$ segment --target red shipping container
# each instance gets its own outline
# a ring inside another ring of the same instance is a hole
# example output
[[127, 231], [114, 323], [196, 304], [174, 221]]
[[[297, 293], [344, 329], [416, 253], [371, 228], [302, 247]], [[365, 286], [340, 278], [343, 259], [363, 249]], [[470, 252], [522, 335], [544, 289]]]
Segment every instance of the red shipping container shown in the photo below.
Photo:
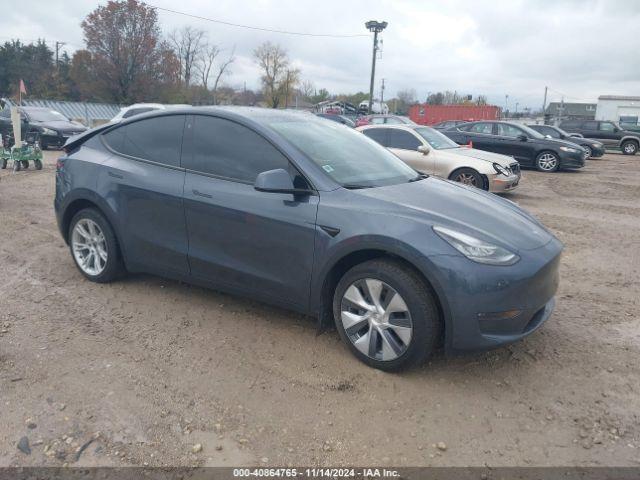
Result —
[[410, 107], [409, 116], [414, 123], [425, 125], [433, 125], [448, 120], [462, 120], [466, 121], [489, 120], [499, 120], [501, 112], [500, 107], [488, 105], [484, 106], [466, 105], [438, 105], [418, 104]]

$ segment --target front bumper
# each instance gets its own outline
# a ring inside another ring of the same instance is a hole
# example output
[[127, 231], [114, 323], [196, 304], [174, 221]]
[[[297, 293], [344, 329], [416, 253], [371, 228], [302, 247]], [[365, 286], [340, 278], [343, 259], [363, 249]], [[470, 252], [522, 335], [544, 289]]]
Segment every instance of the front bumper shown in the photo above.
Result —
[[488, 175], [489, 187], [489, 191], [493, 193], [502, 193], [514, 190], [519, 184], [520, 180], [520, 175], [512, 174], [508, 176], [495, 174], [491, 175]]
[[590, 146], [592, 153], [590, 157], [588, 158], [597, 158], [601, 157], [605, 154], [605, 150], [604, 146], [600, 147]]
[[587, 158], [588, 153], [582, 150], [577, 153], [561, 152], [560, 157], [560, 169], [576, 169], [581, 168], [585, 166], [585, 161]]
[[521, 260], [512, 266], [492, 266], [478, 264], [462, 256], [443, 255], [430, 258], [437, 268], [438, 281], [445, 292], [444, 306], [446, 321], [446, 348], [449, 352], [482, 350], [493, 348], [520, 340], [539, 328], [551, 316], [555, 303], [554, 297], [559, 283], [559, 268], [562, 244], [554, 238], [545, 245], [533, 250], [519, 252]]

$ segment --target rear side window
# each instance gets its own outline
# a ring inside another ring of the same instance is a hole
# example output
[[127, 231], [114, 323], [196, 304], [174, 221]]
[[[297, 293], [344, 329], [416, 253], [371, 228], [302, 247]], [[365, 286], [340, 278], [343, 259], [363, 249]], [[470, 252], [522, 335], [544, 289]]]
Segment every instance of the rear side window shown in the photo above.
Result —
[[170, 166], [179, 166], [185, 119], [185, 115], [171, 115], [151, 118], [124, 125], [103, 135], [104, 139], [108, 146], [118, 153], [128, 156], [159, 163]]
[[588, 121], [583, 123], [582, 128], [585, 130], [598, 130], [598, 122], [594, 121]]
[[185, 168], [229, 179], [253, 183], [259, 173], [278, 168], [289, 170], [289, 160], [263, 137], [243, 125], [224, 119], [208, 116], [194, 115], [191, 122], [192, 138], [185, 146], [182, 164]]
[[387, 147], [387, 133], [389, 129], [383, 128], [373, 128], [371, 129], [367, 129], [363, 130], [363, 134], [370, 138], [374, 140], [381, 145]]
[[396, 129], [390, 129], [389, 133], [388, 142], [388, 148], [391, 148], [407, 150], [416, 150], [423, 143], [412, 134], [404, 130]]

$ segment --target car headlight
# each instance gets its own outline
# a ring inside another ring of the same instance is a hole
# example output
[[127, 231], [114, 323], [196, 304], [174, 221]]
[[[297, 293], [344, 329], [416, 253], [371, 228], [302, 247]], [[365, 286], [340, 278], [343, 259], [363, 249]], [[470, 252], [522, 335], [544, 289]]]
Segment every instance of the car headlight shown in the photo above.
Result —
[[54, 130], [48, 128], [44, 128], [43, 126], [42, 130], [42, 134], [49, 135], [57, 136], [57, 132]]
[[559, 147], [562, 151], [570, 153], [575, 153], [579, 151], [577, 149], [565, 146], [560, 146], [562, 147]]
[[493, 265], [513, 265], [521, 258], [517, 255], [504, 248], [460, 232], [439, 226], [434, 226], [433, 229], [440, 237], [469, 259], [478, 263]]
[[510, 175], [509, 174], [505, 168], [500, 165], [496, 163], [493, 163], [493, 167], [495, 171], [499, 174], [506, 176]]

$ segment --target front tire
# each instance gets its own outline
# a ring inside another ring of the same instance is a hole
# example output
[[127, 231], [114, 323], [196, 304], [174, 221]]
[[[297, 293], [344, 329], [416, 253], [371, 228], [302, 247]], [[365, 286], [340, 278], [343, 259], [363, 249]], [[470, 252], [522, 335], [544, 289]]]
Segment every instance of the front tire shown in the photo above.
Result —
[[365, 262], [350, 269], [339, 282], [334, 293], [333, 309], [335, 322], [340, 336], [357, 358], [371, 367], [386, 371], [396, 371], [423, 363], [435, 350], [440, 338], [441, 325], [435, 299], [430, 289], [416, 272], [399, 261], [387, 259], [378, 259]]
[[590, 146], [586, 145], [584, 145], [581, 147], [587, 151], [587, 158], [592, 158], [593, 152]]
[[77, 267], [86, 278], [96, 283], [106, 283], [115, 280], [124, 270], [120, 253], [115, 235], [111, 226], [104, 216], [97, 209], [87, 208], [76, 213], [70, 224], [68, 236], [71, 254]]
[[621, 148], [623, 154], [628, 155], [634, 155], [638, 152], [639, 146], [638, 142], [636, 142], [632, 140], [629, 140], [622, 143]]
[[14, 159], [13, 164], [13, 171], [15, 172], [19, 172], [21, 169], [21, 162], [19, 161], [15, 161]]
[[466, 185], [471, 186], [482, 189], [486, 189], [481, 175], [474, 169], [464, 167], [466, 168], [461, 168], [453, 172], [449, 177], [450, 180]]
[[38, 159], [34, 160], [34, 165], [36, 170], [42, 170], [43, 166], [42, 161]]
[[553, 172], [559, 169], [560, 161], [558, 155], [553, 152], [548, 151], [544, 151], [539, 154], [536, 159], [535, 165], [538, 170], [544, 172]]

